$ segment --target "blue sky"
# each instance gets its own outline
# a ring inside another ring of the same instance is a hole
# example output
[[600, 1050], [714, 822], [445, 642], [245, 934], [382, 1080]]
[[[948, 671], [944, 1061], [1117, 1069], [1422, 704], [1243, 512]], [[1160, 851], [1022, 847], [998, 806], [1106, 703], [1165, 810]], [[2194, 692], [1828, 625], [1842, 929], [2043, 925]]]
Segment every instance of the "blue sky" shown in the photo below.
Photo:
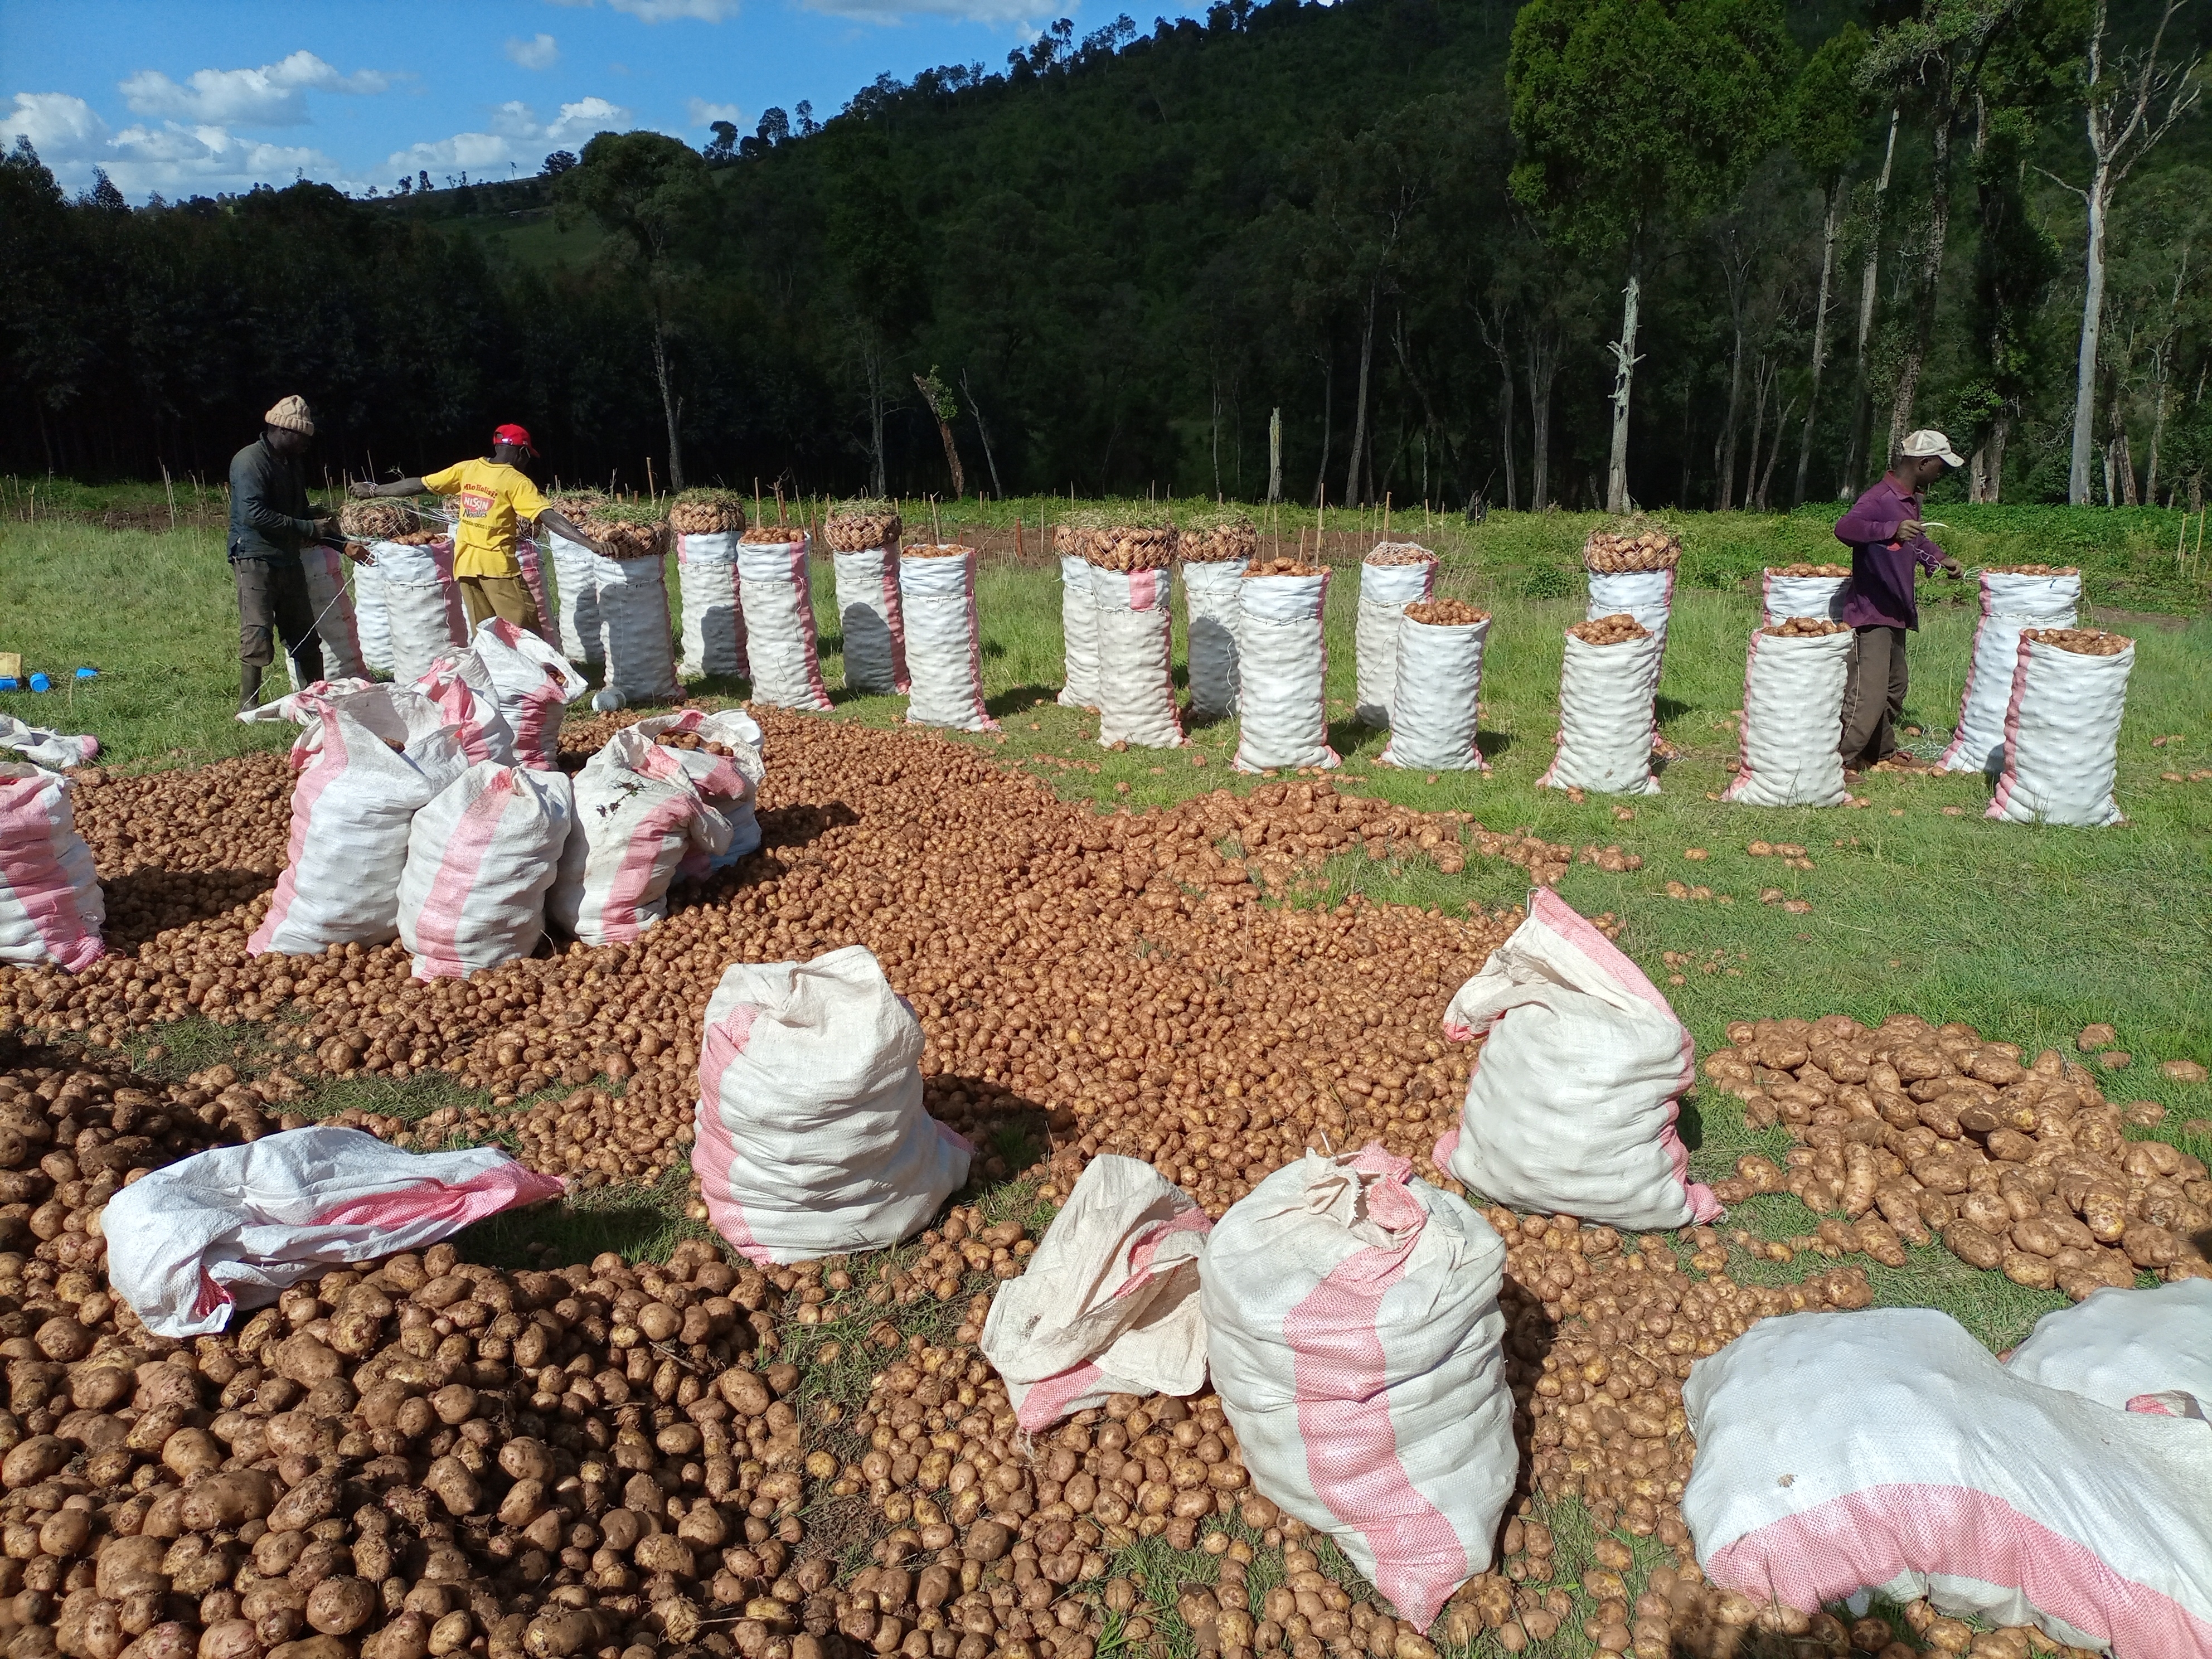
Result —
[[[306, 176], [359, 192], [427, 169], [434, 180], [535, 173], [549, 150], [577, 148], [600, 129], [657, 128], [703, 146], [711, 121], [731, 118], [749, 135], [765, 107], [811, 100], [817, 120], [836, 112], [854, 91], [886, 70], [904, 79], [934, 64], [981, 61], [994, 69], [1056, 15], [1071, 15], [1082, 33], [1111, 19], [1116, 0], [1039, 5], [1036, 0], [338, 0], [285, 4], [254, 0], [0, 0], [0, 143], [26, 133], [65, 185], [81, 190], [101, 166], [132, 200], [223, 191]], [[1139, 18], [1146, 27], [1162, 9], [1156, 1]]]

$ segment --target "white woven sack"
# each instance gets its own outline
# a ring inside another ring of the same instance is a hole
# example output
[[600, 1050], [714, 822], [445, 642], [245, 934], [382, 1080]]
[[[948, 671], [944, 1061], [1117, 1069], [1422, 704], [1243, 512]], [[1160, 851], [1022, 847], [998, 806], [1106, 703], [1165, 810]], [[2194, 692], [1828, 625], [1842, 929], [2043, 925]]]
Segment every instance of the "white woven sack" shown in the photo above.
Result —
[[410, 684], [428, 671], [433, 661], [465, 642], [465, 620], [452, 573], [450, 544], [443, 543], [422, 544], [377, 542], [370, 549], [382, 572], [381, 586], [389, 642], [390, 672], [397, 684]]
[[545, 899], [572, 824], [573, 788], [566, 774], [486, 762], [475, 764], [414, 815], [399, 890], [399, 939], [413, 957], [411, 973], [416, 980], [463, 976], [532, 955], [544, 931]]
[[501, 708], [498, 690], [480, 653], [472, 647], [440, 656], [411, 688], [434, 703], [457, 733], [464, 755], [471, 764], [488, 761], [504, 765], [515, 762], [514, 733]]
[[1244, 560], [1190, 562], [1182, 566], [1186, 607], [1188, 677], [1193, 717], [1210, 720], [1237, 712], [1239, 686], [1238, 645]]
[[732, 832], [729, 822], [704, 800], [675, 750], [661, 747], [633, 726], [617, 732], [574, 776], [574, 818], [547, 902], [548, 918], [563, 932], [592, 945], [632, 942], [666, 916], [666, 893], [682, 860], [695, 849], [711, 857], [727, 849]]
[[406, 861], [411, 818], [468, 768], [459, 734], [429, 699], [410, 689], [380, 684], [349, 695], [306, 701], [313, 722], [295, 742], [290, 758], [295, 774], [287, 863], [264, 919], [247, 943], [251, 953], [319, 954], [331, 944], [383, 944], [398, 935], [398, 885]]
[[745, 617], [753, 702], [818, 713], [831, 707], [818, 661], [817, 630], [811, 598], [807, 535], [803, 530], [788, 544], [741, 543], [738, 549], [742, 608]]
[[729, 758], [708, 750], [667, 750], [688, 774], [704, 800], [727, 820], [732, 832], [729, 845], [718, 854], [695, 848], [678, 866], [679, 878], [696, 880], [734, 865], [760, 848], [763, 837], [757, 817], [757, 790], [765, 775], [763, 732], [757, 724], [740, 709], [711, 713], [690, 708], [672, 715], [649, 717], [636, 723], [635, 730], [648, 739], [672, 732], [689, 732], [732, 750]]
[[2124, 821], [2113, 792], [2117, 769], [2117, 746], [2135, 653], [2132, 642], [2115, 656], [2090, 656], [2021, 637], [2005, 725], [2002, 766], [1986, 817], [2022, 823], [2045, 823], [2084, 827], [2106, 827]]
[[1996, 772], [2003, 761], [2006, 720], [2021, 632], [2026, 629], [2072, 628], [2076, 625], [2081, 594], [2080, 574], [2042, 576], [1984, 571], [1979, 579], [1981, 611], [1962, 694], [1960, 716], [1952, 740], [1936, 763], [1943, 770]]
[[562, 1180], [529, 1169], [495, 1146], [425, 1154], [398, 1149], [362, 1131], [315, 1125], [265, 1136], [250, 1144], [216, 1148], [149, 1171], [115, 1195], [106, 1215], [109, 1284], [155, 1334], [179, 1340], [222, 1330], [236, 1308], [251, 1309], [276, 1302], [283, 1289], [337, 1264], [424, 1248], [506, 1208], [560, 1196]]
[[685, 679], [712, 676], [745, 678], [750, 674], [744, 616], [738, 599], [738, 532], [724, 532], [677, 535], [677, 556], [680, 576], [682, 613], [682, 653], [678, 672]]
[[1064, 642], [1064, 685], [1056, 700], [1060, 706], [1084, 708], [1097, 708], [1098, 667], [1097, 612], [1090, 591], [1091, 564], [1082, 556], [1060, 555]]
[[1514, 1490], [1517, 1460], [1502, 1350], [1504, 1322], [1498, 1303], [1505, 1249], [1488, 1224], [1462, 1200], [1410, 1176], [1410, 1164], [1373, 1143], [1354, 1156], [1311, 1152], [1270, 1175], [1224, 1215], [1209, 1236], [1200, 1267], [1212, 1378], [1257, 1490], [1303, 1522], [1328, 1534], [1404, 1618], [1425, 1629], [1458, 1585], [1487, 1569], [1503, 1508]]
[[234, 718], [241, 724], [290, 722], [304, 728], [319, 729], [319, 709], [323, 701], [375, 689], [380, 683], [360, 678], [334, 680], [319, 680], [280, 697], [240, 710]]
[[1304, 767], [1334, 769], [1341, 763], [1328, 741], [1325, 694], [1328, 658], [1322, 619], [1329, 574], [1249, 576], [1240, 579], [1239, 665], [1239, 744], [1233, 765], [1244, 773]]
[[1560, 728], [1555, 757], [1537, 786], [1628, 794], [1657, 793], [1660, 787], [1649, 769], [1654, 729], [1654, 696], [1662, 641], [1656, 635], [1603, 646], [1591, 645], [1568, 633], [1565, 639], [1560, 700]]
[[1022, 1430], [1035, 1434], [1073, 1412], [1103, 1404], [1110, 1394], [1188, 1395], [1201, 1388], [1206, 1374], [1205, 1328], [1200, 1304], [1198, 1264], [1211, 1224], [1194, 1200], [1139, 1159], [1107, 1153], [1091, 1160], [1047, 1230], [1024, 1273], [998, 1287], [979, 1344], [983, 1356], [1005, 1381]]
[[1165, 569], [1123, 573], [1093, 566], [1089, 581], [1097, 614], [1099, 744], [1161, 748], [1181, 747], [1183, 741], [1173, 686], [1170, 574]]
[[1431, 599], [1437, 562], [1432, 557], [1416, 564], [1363, 564], [1356, 634], [1356, 718], [1364, 725], [1384, 728], [1390, 724], [1398, 678], [1396, 656], [1405, 605]]
[[745, 1258], [762, 1266], [890, 1247], [924, 1226], [968, 1176], [971, 1149], [963, 1138], [926, 1113], [920, 1065], [924, 1035], [912, 1010], [891, 988], [871, 951], [850, 945], [804, 963], [735, 963], [726, 969], [706, 1010], [693, 1161], [712, 1225]]
[[1948, 1316], [1932, 1310], [1884, 1309], [1768, 1318], [1692, 1368], [1683, 1397], [1698, 1455], [1680, 1505], [1709, 1580], [1751, 1599], [1811, 1612], [1839, 1599], [1863, 1611], [1873, 1593], [1905, 1604], [1925, 1596], [1939, 1612], [2010, 1627], [2034, 1623], [2057, 1643], [2139, 1659], [2212, 1659], [2212, 1424], [2200, 1419], [2116, 1410], [2012, 1376]]
[[552, 601], [552, 593], [547, 584], [547, 558], [542, 544], [526, 529], [516, 538], [515, 556], [521, 580], [532, 596], [538, 620], [534, 634], [544, 642], [557, 649], [558, 635]]
[[1476, 743], [1482, 663], [1491, 619], [1471, 624], [1431, 624], [1404, 617], [1395, 645], [1396, 686], [1391, 706], [1390, 738], [1377, 759], [1382, 763], [1415, 770], [1487, 770]]
[[1632, 616], [1659, 641], [1662, 651], [1675, 584], [1675, 571], [1668, 570], [1613, 573], [1587, 573], [1589, 592], [1586, 621], [1624, 612]]
[[906, 632], [907, 658], [911, 684], [907, 723], [973, 731], [997, 731], [999, 724], [988, 714], [982, 694], [980, 662], [980, 624], [975, 608], [975, 553], [970, 549], [957, 556], [904, 555], [900, 561], [899, 578]]
[[1841, 713], [1855, 635], [1850, 631], [1816, 636], [1773, 636], [1763, 627], [1752, 631], [1747, 652], [1741, 743], [1741, 768], [1723, 793], [1726, 801], [1754, 805], [1841, 806], [1848, 801], [1840, 750]]
[[1770, 568], [1764, 573], [1762, 586], [1762, 623], [1774, 625], [1796, 617], [1840, 622], [1850, 578], [1786, 575]]
[[73, 973], [88, 967], [103, 954], [104, 896], [89, 848], [75, 829], [70, 778], [27, 762], [0, 762], [0, 963], [22, 966], [54, 965]]
[[364, 674], [391, 674], [392, 665], [391, 628], [386, 605], [385, 573], [380, 562], [354, 565], [350, 573], [357, 633]]
[[[301, 548], [301, 559], [310, 612], [322, 649], [325, 678], [367, 678], [355, 607], [345, 586], [348, 561], [339, 548], [313, 543]], [[286, 658], [289, 672], [297, 673], [288, 653]]]
[[885, 547], [834, 553], [836, 598], [840, 617], [845, 684], [852, 690], [875, 694], [906, 695], [909, 690], [896, 547]]
[[669, 612], [665, 555], [617, 560], [592, 556], [592, 582], [599, 618], [605, 686], [627, 703], [674, 700], [679, 694]]
[[1529, 1212], [1570, 1214], [1593, 1223], [1637, 1231], [1676, 1228], [1718, 1218], [1723, 1208], [1708, 1187], [1689, 1177], [1687, 1152], [1676, 1130], [1680, 1096], [1693, 1080], [1694, 1042], [1664, 998], [1637, 966], [1551, 889], [1534, 889], [1527, 919], [1455, 995], [1444, 1013], [1444, 1035], [1455, 1042], [1484, 1038], [1457, 1127], [1438, 1139], [1434, 1164], [1488, 1200]]
[[604, 665], [604, 647], [599, 621], [596, 580], [596, 556], [588, 549], [556, 532], [548, 538], [556, 594], [556, 635], [558, 647], [566, 658], [593, 670]]
[[23, 760], [49, 769], [63, 769], [87, 763], [97, 756], [100, 748], [97, 738], [89, 735], [64, 735], [49, 729], [33, 727], [12, 716], [0, 713], [0, 748], [12, 751]]
[[2124, 1411], [2142, 1396], [2178, 1390], [2191, 1395], [2212, 1410], [2212, 1280], [2189, 1279], [2149, 1289], [2099, 1288], [2082, 1303], [2045, 1315], [2004, 1363], [2011, 1374], [2026, 1381], [2070, 1392]]
[[558, 736], [567, 706], [582, 696], [589, 688], [586, 677], [544, 638], [495, 616], [479, 623], [471, 647], [488, 675], [501, 714], [511, 730], [516, 763], [541, 771], [558, 769]]

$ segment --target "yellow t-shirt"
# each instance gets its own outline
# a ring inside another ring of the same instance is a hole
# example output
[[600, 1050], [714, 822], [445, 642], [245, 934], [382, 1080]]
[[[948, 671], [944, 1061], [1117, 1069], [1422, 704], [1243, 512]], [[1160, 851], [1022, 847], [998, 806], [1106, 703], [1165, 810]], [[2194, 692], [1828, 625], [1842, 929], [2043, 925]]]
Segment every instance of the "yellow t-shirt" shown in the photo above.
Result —
[[520, 574], [514, 551], [518, 520], [533, 520], [550, 505], [526, 475], [512, 466], [481, 459], [471, 459], [422, 478], [423, 486], [436, 495], [459, 497], [461, 515], [455, 527], [454, 574], [458, 577], [514, 577]]

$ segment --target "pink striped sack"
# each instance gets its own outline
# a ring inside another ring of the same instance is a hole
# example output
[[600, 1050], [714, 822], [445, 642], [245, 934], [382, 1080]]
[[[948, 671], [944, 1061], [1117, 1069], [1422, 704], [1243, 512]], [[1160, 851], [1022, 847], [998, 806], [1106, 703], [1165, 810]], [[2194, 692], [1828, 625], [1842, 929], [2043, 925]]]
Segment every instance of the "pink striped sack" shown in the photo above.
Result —
[[33, 727], [9, 715], [0, 714], [0, 749], [9, 750], [32, 763], [58, 771], [92, 762], [100, 750], [98, 739], [92, 736], [64, 735], [48, 729]]
[[1036, 1433], [1072, 1412], [1103, 1404], [1111, 1393], [1184, 1395], [1197, 1392], [1206, 1378], [1206, 1338], [1200, 1303], [1198, 1264], [1212, 1224], [1190, 1197], [1139, 1159], [1103, 1154], [1091, 1161], [1041, 1240], [1025, 1272], [998, 1288], [982, 1333], [980, 1350], [1005, 1380], [1022, 1430]]
[[763, 838], [756, 811], [758, 788], [765, 775], [763, 732], [751, 718], [738, 709], [712, 713], [689, 708], [675, 714], [649, 717], [636, 723], [636, 730], [649, 739], [667, 732], [688, 732], [732, 751], [727, 758], [708, 750], [670, 750], [708, 803], [730, 823], [732, 833], [729, 847], [714, 854], [697, 849], [686, 855], [677, 872], [680, 879], [700, 880], [738, 863], [760, 848]]
[[1949, 1316], [1933, 1310], [1887, 1309], [1847, 1313], [1806, 1313], [1765, 1321], [1692, 1369], [1683, 1398], [1698, 1454], [1680, 1504], [1707, 1577], [1749, 1598], [1812, 1613], [1839, 1599], [1861, 1613], [1875, 1594], [1904, 1603], [1925, 1596], [1942, 1613], [2012, 1626], [2033, 1624], [2062, 1645], [2110, 1651], [2118, 1659], [2212, 1659], [2212, 1423], [2162, 1408], [2119, 1410], [2013, 1376]]
[[491, 617], [478, 625], [472, 648], [480, 661], [501, 714], [511, 731], [514, 762], [541, 771], [558, 769], [558, 735], [568, 706], [586, 695], [589, 681], [550, 643], [503, 618]]
[[488, 761], [504, 765], [514, 763], [514, 732], [501, 708], [499, 695], [482, 656], [471, 647], [438, 657], [427, 672], [414, 682], [413, 688], [434, 703], [456, 731], [467, 759], [472, 763]]
[[890, 1247], [925, 1225], [969, 1175], [970, 1144], [925, 1111], [920, 1063], [924, 1037], [915, 1012], [890, 987], [872, 951], [856, 945], [827, 953], [808, 963], [736, 963], [726, 969], [707, 1008], [692, 1159], [712, 1225], [745, 1258], [763, 1266]]
[[1687, 1152], [1675, 1129], [1680, 1095], [1693, 1081], [1693, 1040], [1650, 980], [1601, 933], [1548, 888], [1538, 888], [1527, 919], [1456, 994], [1444, 1013], [1444, 1034], [1453, 1042], [1485, 1038], [1468, 1091], [1459, 1127], [1439, 1139], [1432, 1157], [1437, 1166], [1491, 1200], [1525, 1212], [1567, 1214], [1594, 1223], [1636, 1231], [1675, 1228], [1717, 1219], [1723, 1209], [1709, 1188], [1689, 1178]]
[[1985, 817], [2021, 823], [2042, 823], [2083, 827], [2109, 827], [2125, 821], [2115, 795], [2118, 740], [2125, 712], [2127, 688], [2136, 654], [2132, 641], [2115, 656], [2088, 655], [2029, 638], [2021, 632], [2004, 721], [2002, 766]]
[[414, 957], [411, 972], [417, 980], [462, 976], [530, 956], [544, 933], [545, 899], [573, 823], [573, 788], [566, 775], [480, 761], [415, 815], [399, 890], [399, 939]]
[[988, 714], [981, 685], [979, 621], [975, 598], [976, 553], [971, 547], [952, 554], [909, 547], [900, 556], [899, 577], [910, 696], [906, 723], [971, 731], [997, 731], [998, 724]]
[[1304, 1522], [1328, 1533], [1403, 1617], [1426, 1629], [1455, 1589], [1488, 1567], [1503, 1510], [1515, 1486], [1517, 1461], [1502, 1351], [1504, 1321], [1498, 1304], [1505, 1248], [1485, 1220], [1462, 1200], [1410, 1176], [1411, 1164], [1372, 1143], [1355, 1156], [1313, 1153], [1273, 1173], [1224, 1216], [1210, 1235], [1200, 1266], [1211, 1375], [1257, 1489]]
[[104, 898], [88, 846], [74, 828], [71, 780], [33, 764], [0, 762], [0, 963], [27, 966], [52, 964], [74, 973], [88, 967], [103, 954]]
[[707, 803], [675, 751], [659, 746], [634, 726], [617, 732], [574, 777], [574, 823], [565, 842], [548, 904], [548, 917], [563, 932], [592, 945], [633, 941], [666, 916], [666, 892], [682, 860], [695, 850], [711, 857], [727, 849], [732, 831], [727, 819]]
[[1118, 743], [1137, 747], [1170, 748], [1183, 744], [1172, 674], [1170, 576], [1167, 570], [1116, 571], [1094, 565], [1088, 576], [1096, 612], [1098, 662], [1099, 744], [1110, 747]]
[[738, 592], [754, 702], [812, 712], [828, 711], [831, 705], [819, 664], [817, 628], [811, 591], [810, 539], [805, 531], [796, 531], [790, 543], [740, 543], [738, 549]]
[[302, 699], [299, 707], [314, 720], [294, 744], [289, 761], [298, 777], [293, 797], [288, 860], [265, 916], [247, 943], [252, 953], [319, 954], [331, 944], [380, 944], [398, 933], [398, 891], [413, 816], [468, 768], [458, 734], [428, 699], [406, 688], [380, 685], [349, 696]]
[[493, 1213], [560, 1196], [562, 1182], [525, 1167], [495, 1147], [428, 1154], [404, 1152], [359, 1130], [312, 1125], [198, 1154], [146, 1174], [111, 1199], [104, 1220], [109, 1282], [152, 1333], [179, 1340], [223, 1330], [235, 1309], [273, 1304], [285, 1288], [341, 1263], [423, 1249]]
[[2150, 1289], [2100, 1288], [2079, 1304], [2046, 1314], [2004, 1362], [2012, 1375], [2048, 1388], [2061, 1389], [2118, 1409], [2136, 1409], [2135, 1402], [2144, 1396], [2180, 1392], [2212, 1408], [2212, 1280], [2191, 1277]]

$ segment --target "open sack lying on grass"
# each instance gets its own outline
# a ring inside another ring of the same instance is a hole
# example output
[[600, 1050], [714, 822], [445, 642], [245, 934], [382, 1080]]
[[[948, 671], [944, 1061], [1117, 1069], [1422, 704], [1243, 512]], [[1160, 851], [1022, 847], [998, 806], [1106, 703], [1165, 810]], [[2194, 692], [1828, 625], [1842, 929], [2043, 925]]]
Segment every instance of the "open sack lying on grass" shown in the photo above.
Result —
[[399, 885], [398, 916], [400, 940], [412, 955], [414, 978], [461, 977], [531, 955], [544, 932], [545, 898], [573, 823], [573, 788], [567, 775], [485, 761], [474, 765], [416, 813], [410, 828], [407, 858]]
[[981, 1352], [1003, 1378], [1023, 1430], [1036, 1433], [1072, 1412], [1101, 1405], [1114, 1393], [1189, 1395], [1201, 1388], [1206, 1374], [1205, 1329], [1200, 1312], [1197, 1266], [1211, 1223], [1190, 1197], [1139, 1159], [1105, 1153], [1088, 1164], [1042, 1237], [1024, 1273], [999, 1287], [981, 1337]]
[[1675, 1129], [1680, 1095], [1693, 1080], [1693, 1042], [1662, 994], [1629, 958], [1549, 888], [1534, 889], [1528, 918], [1453, 998], [1444, 1014], [1444, 1033], [1455, 1042], [1486, 1038], [1469, 1083], [1459, 1127], [1438, 1139], [1433, 1161], [1477, 1194], [1522, 1212], [1570, 1214], [1587, 1222], [1637, 1231], [1676, 1228], [1717, 1218], [1723, 1209], [1709, 1188], [1689, 1178], [1687, 1151]]
[[757, 816], [757, 790], [765, 775], [763, 732], [750, 716], [737, 709], [714, 713], [691, 708], [673, 714], [647, 717], [635, 727], [643, 737], [684, 736], [731, 751], [726, 757], [707, 747], [666, 747], [690, 776], [704, 800], [728, 821], [732, 833], [729, 846], [716, 854], [696, 848], [678, 867], [680, 878], [702, 879], [713, 872], [733, 865], [759, 848], [763, 839]]
[[74, 973], [89, 966], [103, 954], [104, 898], [89, 847], [75, 828], [70, 779], [35, 765], [11, 761], [0, 763], [0, 963], [27, 966], [52, 964]]
[[9, 715], [0, 714], [0, 748], [13, 751], [23, 760], [50, 769], [59, 770], [88, 763], [98, 755], [100, 745], [93, 736], [66, 736], [48, 729], [33, 727]]
[[2027, 573], [1987, 569], [1979, 577], [1980, 611], [1954, 738], [1936, 763], [1942, 770], [1995, 772], [2002, 763], [2008, 705], [2022, 630], [2031, 628], [2071, 629], [2076, 623], [2081, 588], [2079, 572]]
[[1709, 1578], [1754, 1601], [1811, 1612], [1841, 1599], [1863, 1610], [1871, 1592], [1905, 1603], [1925, 1596], [1941, 1613], [2014, 1626], [2033, 1623], [2063, 1645], [2111, 1650], [2119, 1659], [2209, 1659], [2212, 1643], [2212, 1422], [2112, 1408], [2013, 1375], [1947, 1315], [1929, 1309], [1798, 1314], [1765, 1321], [1692, 1368], [1683, 1400], [1698, 1451], [1680, 1505]]
[[2142, 1397], [2179, 1391], [2189, 1395], [2212, 1413], [2212, 1280], [2189, 1279], [2149, 1289], [2100, 1288], [2080, 1304], [2045, 1315], [2004, 1363], [2011, 1375], [2046, 1387], [2061, 1389], [2124, 1411]]
[[574, 817], [548, 901], [548, 917], [563, 932], [590, 945], [629, 943], [666, 917], [667, 891], [682, 862], [694, 852], [712, 858], [726, 851], [732, 837], [730, 821], [708, 804], [676, 750], [657, 744], [635, 726], [617, 732], [574, 776]]
[[1270, 1175], [1228, 1211], [1208, 1237], [1200, 1271], [1212, 1377], [1255, 1486], [1298, 1520], [1330, 1534], [1401, 1615], [1425, 1629], [1460, 1583], [1488, 1568], [1501, 1515], [1515, 1486], [1517, 1459], [1502, 1346], [1505, 1322], [1498, 1303], [1506, 1249], [1489, 1224], [1462, 1200], [1410, 1176], [1410, 1164], [1373, 1143], [1355, 1155], [1308, 1154]]
[[[423, 1248], [497, 1212], [561, 1195], [560, 1179], [530, 1170], [495, 1147], [434, 1153], [406, 1152], [362, 1131], [313, 1125], [198, 1153], [145, 1175], [115, 1194], [104, 1212], [107, 1272], [112, 1288], [155, 1335], [180, 1339], [224, 1330], [234, 1310], [272, 1304], [285, 1288], [337, 1264]], [[331, 1344], [343, 1352], [357, 1352], [336, 1327], [349, 1315], [333, 1316]]]
[[736, 963], [726, 969], [708, 1006], [701, 1048], [699, 1103], [692, 1157], [712, 1226], [753, 1263], [781, 1263], [892, 1246], [927, 1224], [945, 1198], [966, 1182], [971, 1152], [964, 1139], [926, 1113], [919, 1063], [924, 1042], [919, 1021], [865, 946], [846, 946], [805, 963]]

